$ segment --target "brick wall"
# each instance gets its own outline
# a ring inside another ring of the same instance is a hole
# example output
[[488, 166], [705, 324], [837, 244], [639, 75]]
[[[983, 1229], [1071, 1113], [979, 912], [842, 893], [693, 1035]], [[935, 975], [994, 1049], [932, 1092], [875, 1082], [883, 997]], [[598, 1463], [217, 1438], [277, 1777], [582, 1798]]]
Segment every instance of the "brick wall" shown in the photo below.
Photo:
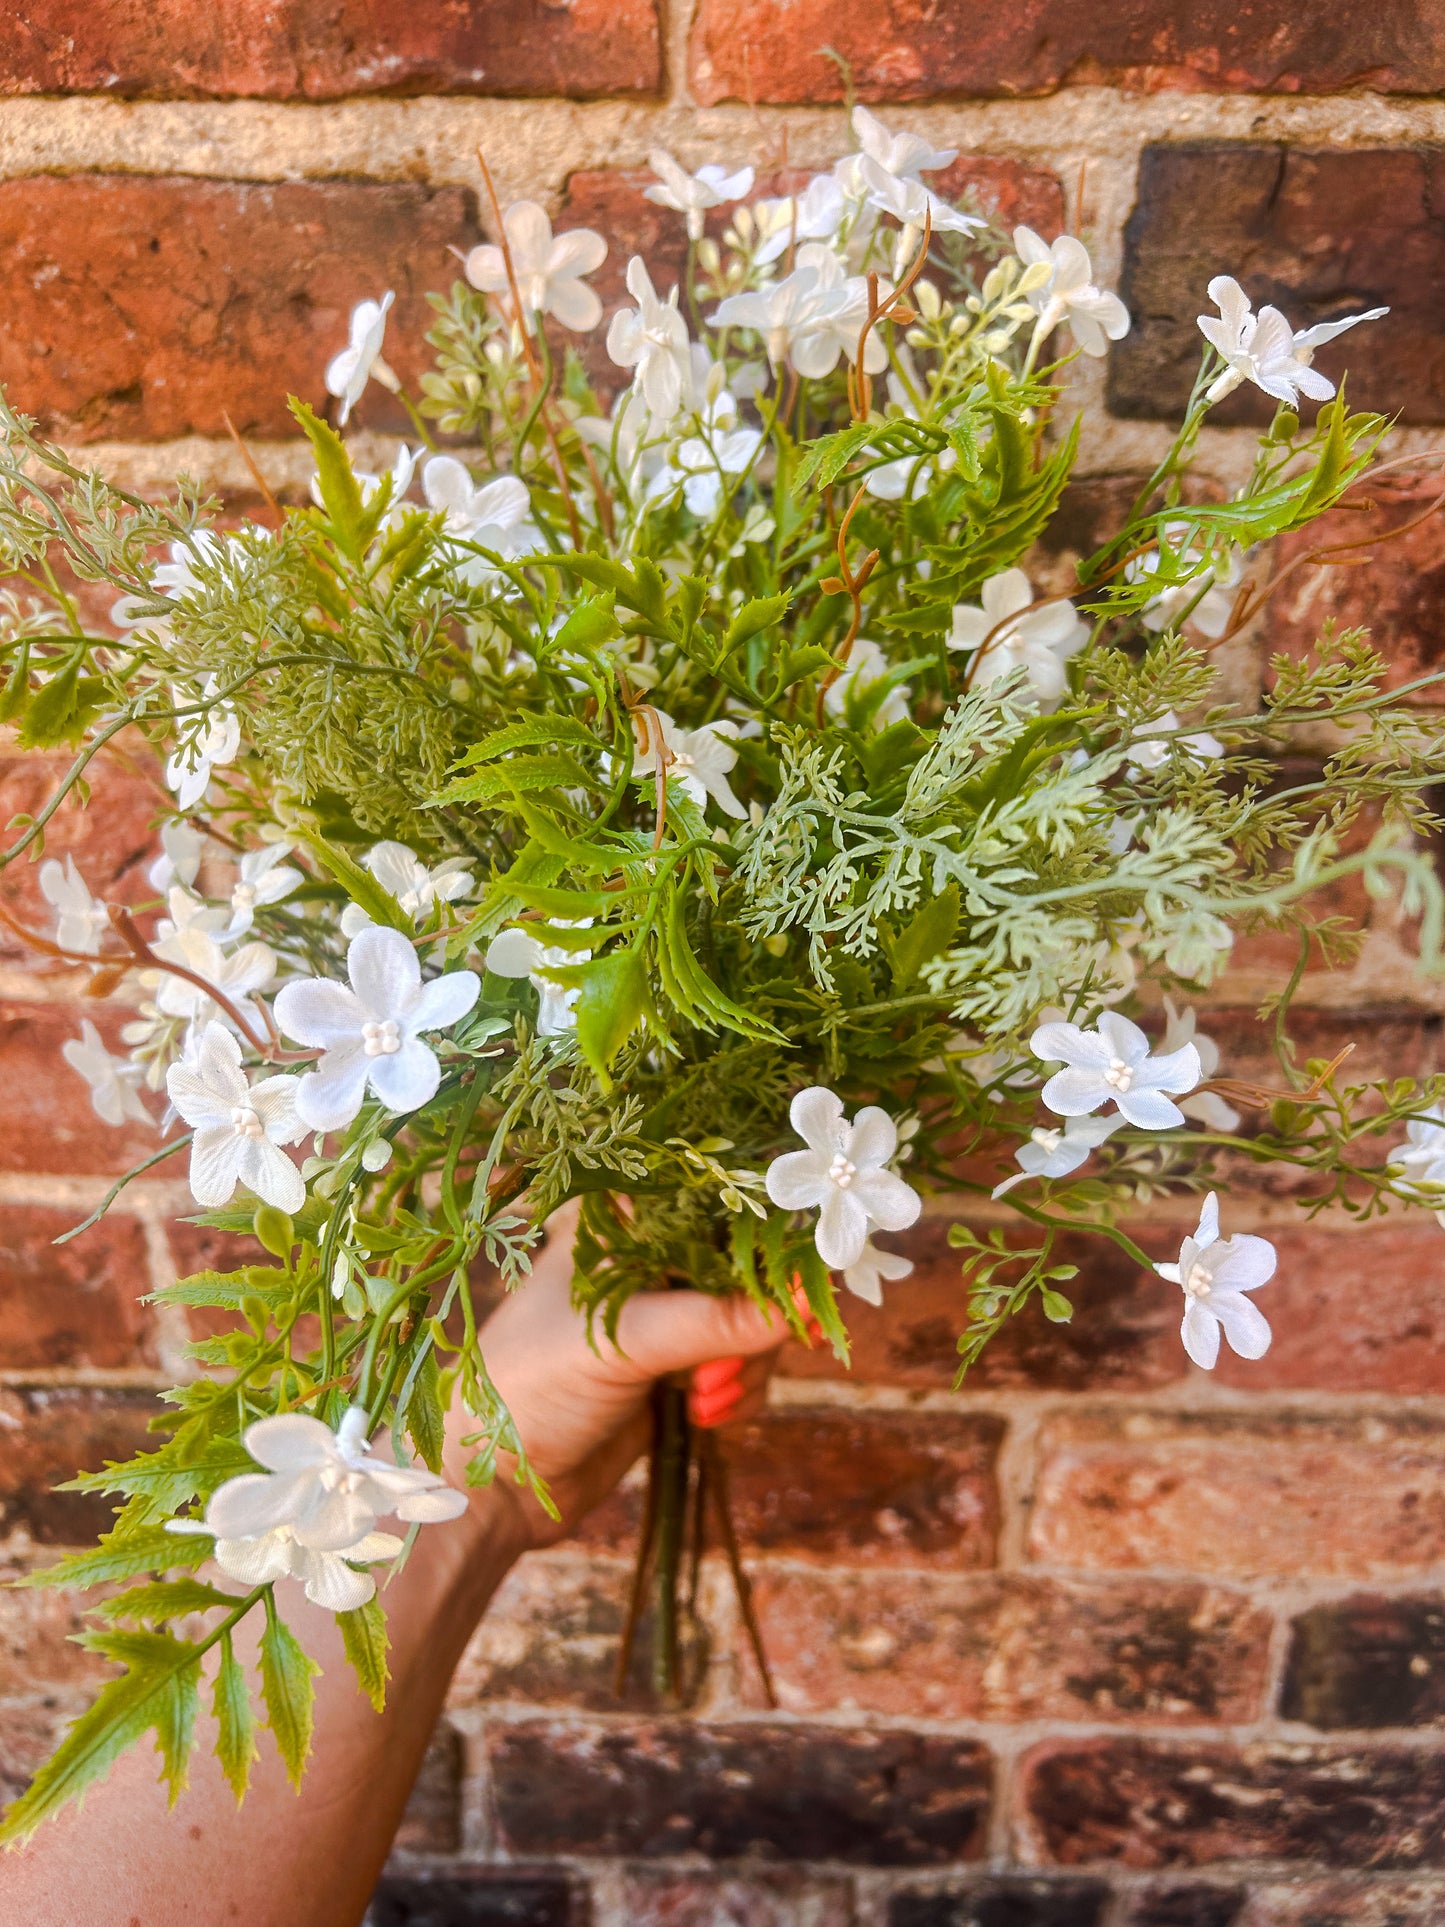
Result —
[[[812, 1355], [791, 1360], [768, 1417], [734, 1440], [735, 1485], [784, 1710], [765, 1714], [722, 1583], [710, 1578], [711, 1668], [697, 1719], [669, 1723], [609, 1698], [636, 1491], [622, 1493], [576, 1542], [517, 1570], [467, 1657], [373, 1917], [377, 1927], [531, 1922], [564, 1927], [1419, 1927], [1445, 1919], [1445, 1242], [1432, 1224], [1301, 1228], [1278, 1184], [1240, 1206], [1256, 1228], [1282, 1227], [1269, 1357], [1203, 1377], [1182, 1358], [1173, 1289], [1091, 1251], [1073, 1328], [1026, 1321], [999, 1342], [961, 1399], [947, 1391], [960, 1292], [939, 1222], [920, 1228], [917, 1272], [879, 1313], [857, 1308], [854, 1376]], [[1322, 303], [1391, 304], [1391, 321], [1349, 341], [1354, 399], [1399, 414], [1396, 453], [1433, 447], [1445, 422], [1445, 12], [1439, 1], [1003, 0], [994, 8], [823, 0], [488, 0], [436, 10], [383, 0], [244, 0], [206, 9], [171, 0], [32, 0], [0, 21], [0, 380], [64, 438], [142, 489], [185, 469], [238, 500], [250, 483], [223, 429], [229, 412], [279, 492], [299, 495], [309, 469], [281, 410], [287, 385], [314, 400], [354, 299], [394, 285], [403, 334], [478, 227], [474, 148], [484, 145], [504, 196], [526, 191], [664, 255], [677, 236], [637, 195], [647, 150], [821, 164], [843, 141], [837, 49], [867, 99], [965, 154], [958, 170], [1003, 217], [1081, 231], [1136, 313], [1136, 333], [1078, 385], [1100, 418], [1055, 546], [1035, 571], [1055, 581], [1164, 442], [1196, 349], [1192, 322], [1208, 275], [1227, 269], [1304, 320]], [[184, 1323], [138, 1304], [142, 1290], [200, 1262], [212, 1241], [167, 1219], [188, 1202], [173, 1184], [136, 1184], [104, 1227], [58, 1252], [49, 1243], [142, 1148], [95, 1124], [56, 1051], [77, 1020], [67, 985], [0, 949], [0, 1428], [0, 1562], [16, 1570], [96, 1530], [96, 1504], [49, 1488], [75, 1466], [130, 1449], [179, 1356]], [[1301, 571], [1227, 671], [1246, 695], [1271, 649], [1304, 647], [1326, 617], [1369, 621], [1402, 678], [1445, 653], [1445, 537], [1434, 522], [1358, 573]], [[1439, 1069], [1442, 995], [1418, 984], [1378, 910], [1359, 964], [1312, 986], [1296, 1032], [1323, 1056], [1354, 1036], [1364, 1069]], [[0, 1785], [19, 1783], [92, 1682], [60, 1599], [0, 1593]], [[52, 839], [112, 895], [138, 891], [155, 797], [143, 771], [111, 763], [88, 816], [62, 818]], [[1210, 1024], [1235, 1072], [1261, 1060], [1253, 1003], [1282, 970], [1277, 945], [1246, 946]], [[1248, 462], [1248, 430], [1222, 425], [1205, 433], [1200, 468], [1223, 490]], [[1435, 486], [1400, 483], [1352, 531], [1405, 521]], [[1, 817], [33, 803], [41, 773], [0, 759]], [[1162, 1255], [1180, 1228], [1162, 1217], [1139, 1236]], [[391, 426], [371, 390], [363, 432]]]

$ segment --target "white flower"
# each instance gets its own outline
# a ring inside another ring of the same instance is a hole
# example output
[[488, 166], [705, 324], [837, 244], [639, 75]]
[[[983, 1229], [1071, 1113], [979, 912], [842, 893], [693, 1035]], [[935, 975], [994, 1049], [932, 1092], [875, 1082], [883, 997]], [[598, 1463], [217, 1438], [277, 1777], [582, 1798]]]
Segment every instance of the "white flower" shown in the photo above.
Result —
[[709, 796], [730, 816], [742, 820], [747, 813], [728, 783], [728, 775], [738, 760], [733, 741], [739, 734], [739, 724], [725, 720], [708, 723], [690, 731], [680, 728], [666, 712], [654, 708], [650, 715], [633, 716], [636, 745], [633, 763], [634, 779], [652, 779], [657, 769], [659, 748], [651, 719], [655, 716], [664, 746], [668, 752], [667, 777], [678, 782], [698, 808], [705, 808]]
[[109, 1054], [92, 1020], [83, 1018], [80, 1038], [67, 1040], [61, 1047], [62, 1057], [88, 1084], [95, 1113], [107, 1124], [118, 1126], [130, 1120], [154, 1125], [154, 1120], [140, 1099], [136, 1087], [144, 1075], [141, 1066]]
[[[845, 671], [830, 684], [825, 693], [825, 711], [841, 720], [855, 700], [865, 696], [869, 688], [891, 672], [892, 667], [878, 645], [869, 638], [859, 637], [853, 642]], [[872, 722], [875, 727], [883, 727], [909, 719], [908, 700], [912, 691], [907, 684], [892, 687], [872, 712]]]
[[1064, 663], [1088, 641], [1088, 626], [1068, 599], [1052, 600], [1034, 608], [1031, 587], [1023, 569], [1011, 568], [986, 579], [981, 590], [981, 605], [955, 605], [948, 647], [954, 650], [984, 650], [973, 681], [980, 688], [1021, 668], [1027, 671], [1030, 688], [1041, 703], [1055, 704], [1068, 690]]
[[[419, 923], [427, 918], [437, 902], [455, 902], [474, 886], [466, 857], [447, 858], [430, 870], [405, 843], [387, 840], [374, 845], [362, 860], [366, 869], [389, 892], [403, 912]], [[341, 930], [349, 939], [371, 924], [371, 920], [359, 905], [348, 903], [341, 917]]]
[[1213, 1368], [1218, 1357], [1221, 1326], [1234, 1352], [1247, 1359], [1260, 1359], [1268, 1349], [1273, 1335], [1268, 1323], [1246, 1294], [1266, 1284], [1274, 1274], [1278, 1256], [1270, 1241], [1247, 1233], [1220, 1240], [1217, 1196], [1213, 1192], [1205, 1199], [1196, 1233], [1184, 1239], [1178, 1262], [1155, 1265], [1157, 1274], [1181, 1286], [1187, 1302], [1180, 1335], [1191, 1361], [1207, 1370]]
[[[1158, 769], [1167, 761], [1173, 749], [1202, 761], [1215, 759], [1224, 754], [1223, 744], [1208, 731], [1198, 731], [1182, 737], [1174, 737], [1172, 733], [1181, 728], [1177, 713], [1171, 709], [1148, 722], [1137, 726], [1130, 739], [1129, 768], [1135, 771], [1150, 771]], [[1164, 740], [1140, 740], [1147, 738], [1164, 738]]]
[[[368, 1575], [352, 1575], [357, 1583], [348, 1586], [336, 1563], [350, 1559], [366, 1561], [395, 1556], [401, 1544], [393, 1535], [375, 1533], [377, 1517], [393, 1515], [411, 1524], [457, 1519], [466, 1509], [467, 1497], [424, 1468], [400, 1466], [367, 1451], [368, 1418], [362, 1407], [347, 1411], [335, 1433], [317, 1418], [290, 1412], [255, 1422], [242, 1437], [246, 1449], [267, 1471], [231, 1478], [210, 1497], [203, 1522], [177, 1519], [168, 1529], [181, 1532], [205, 1530], [217, 1539], [216, 1557], [226, 1571], [250, 1584], [264, 1583], [256, 1574], [305, 1578], [309, 1597], [337, 1612], [366, 1603], [375, 1589]], [[319, 1563], [306, 1559], [305, 1554], [323, 1555]]]
[[196, 1202], [211, 1209], [228, 1203], [240, 1182], [265, 1202], [287, 1212], [297, 1212], [305, 1202], [305, 1187], [297, 1167], [278, 1147], [296, 1142], [306, 1133], [295, 1107], [298, 1078], [280, 1074], [251, 1085], [242, 1067], [239, 1043], [231, 1032], [214, 1020], [203, 1026], [184, 1058], [167, 1070], [167, 1092], [178, 1115], [193, 1128], [189, 1180]]
[[[1220, 1063], [1219, 1047], [1212, 1038], [1198, 1031], [1196, 1013], [1189, 1007], [1180, 1012], [1166, 993], [1163, 1000], [1167, 1022], [1160, 1049], [1168, 1053], [1192, 1043], [1199, 1057], [1202, 1081], [1207, 1082], [1216, 1076]], [[1216, 1092], [1199, 1091], [1182, 1099], [1179, 1107], [1186, 1117], [1202, 1123], [1209, 1129], [1228, 1134], [1236, 1131], [1241, 1121], [1240, 1114]]]
[[1072, 1023], [1058, 1021], [1041, 1024], [1030, 1039], [1030, 1048], [1041, 1060], [1061, 1062], [1069, 1067], [1054, 1074], [1042, 1088], [1043, 1103], [1066, 1118], [1085, 1115], [1112, 1101], [1135, 1127], [1152, 1130], [1169, 1129], [1183, 1123], [1183, 1113], [1164, 1092], [1189, 1092], [1202, 1080], [1198, 1049], [1191, 1042], [1168, 1054], [1153, 1057], [1144, 1031], [1116, 1011], [1103, 1011], [1095, 1030], [1087, 1031]]
[[1039, 318], [1035, 326], [1035, 338], [1041, 342], [1058, 324], [1067, 320], [1079, 349], [1094, 358], [1107, 354], [1107, 341], [1120, 339], [1129, 332], [1130, 318], [1118, 296], [1100, 289], [1092, 281], [1092, 268], [1088, 252], [1077, 238], [1064, 234], [1048, 245], [1034, 230], [1021, 226], [1014, 231], [1014, 245], [1025, 267], [1047, 263], [1051, 269], [1047, 279], [1024, 296]]
[[1391, 1156], [1389, 1169], [1406, 1172], [1405, 1188], [1420, 1191], [1426, 1187], [1445, 1186], [1445, 1109], [1438, 1103], [1406, 1123], [1406, 1143]]
[[862, 1300], [876, 1306], [882, 1303], [882, 1281], [896, 1281], [911, 1274], [914, 1269], [913, 1262], [899, 1255], [879, 1249], [869, 1239], [856, 1262], [844, 1268], [843, 1274], [845, 1286]]
[[828, 240], [836, 234], [844, 219], [846, 204], [842, 188], [834, 174], [814, 176], [801, 196], [787, 196], [756, 202], [751, 211], [756, 232], [762, 237], [753, 257], [758, 266], [767, 265], [785, 253], [789, 246], [812, 240]]
[[449, 972], [423, 985], [416, 950], [399, 930], [372, 925], [350, 941], [347, 963], [350, 987], [325, 979], [294, 979], [284, 984], [275, 999], [275, 1015], [285, 1032], [304, 1045], [323, 1049], [319, 1066], [301, 1078], [296, 1100], [298, 1116], [314, 1131], [341, 1129], [358, 1114], [368, 1087], [392, 1113], [409, 1113], [429, 1101], [441, 1081], [437, 1055], [419, 1039], [418, 1032], [452, 1027], [473, 1007], [481, 985], [472, 971]]
[[669, 464], [659, 471], [648, 492], [656, 498], [674, 492], [680, 481], [688, 509], [701, 519], [712, 520], [721, 505], [728, 481], [747, 472], [764, 441], [762, 431], [748, 427], [723, 428], [710, 426], [706, 435], [688, 437], [676, 449]]
[[739, 200], [751, 190], [754, 178], [754, 169], [747, 165], [732, 174], [718, 164], [705, 164], [694, 174], [688, 174], [666, 150], [654, 149], [648, 154], [649, 164], [660, 180], [644, 189], [645, 199], [685, 215], [689, 240], [696, 241], [702, 237], [706, 211], [725, 203]]
[[345, 426], [352, 409], [374, 374], [389, 387], [396, 387], [396, 380], [381, 356], [387, 317], [395, 298], [394, 291], [388, 290], [379, 302], [364, 300], [354, 308], [351, 316], [348, 346], [335, 356], [325, 371], [324, 384], [328, 392], [342, 401], [337, 421]]
[[[176, 793], [178, 809], [188, 811], [205, 798], [214, 768], [229, 765], [239, 752], [241, 737], [240, 721], [230, 703], [222, 703], [198, 716], [191, 715], [181, 718], [178, 725], [184, 736], [165, 765], [165, 782]], [[207, 676], [201, 689], [201, 701], [209, 701], [216, 689], [216, 676]], [[175, 693], [176, 708], [194, 708], [192, 701], [180, 692]]]
[[1063, 1127], [1035, 1127], [1028, 1141], [1014, 1154], [1021, 1169], [994, 1188], [992, 1195], [996, 1200], [1029, 1177], [1057, 1178], [1068, 1175], [1082, 1166], [1092, 1152], [1127, 1120], [1118, 1112], [1106, 1117], [1071, 1115]]
[[611, 318], [606, 345], [609, 358], [619, 366], [636, 370], [634, 380], [651, 415], [659, 422], [670, 422], [690, 395], [691, 365], [687, 327], [677, 308], [678, 291], [675, 285], [666, 303], [659, 299], [642, 257], [633, 255], [627, 268], [626, 285], [638, 305], [636, 310], [621, 309]]
[[914, 237], [930, 221], [932, 233], [967, 233], [987, 226], [982, 219], [962, 213], [934, 193], [916, 178], [897, 176], [870, 157], [864, 157], [858, 170], [870, 205], [898, 220], [906, 232], [900, 245], [897, 266], [903, 266], [903, 257], [912, 255]]
[[[818, 380], [832, 372], [842, 355], [854, 361], [867, 310], [867, 283], [863, 277], [848, 277], [833, 250], [817, 241], [799, 248], [794, 272], [775, 284], [724, 298], [712, 317], [714, 325], [748, 328], [762, 339], [770, 364], [776, 370], [787, 361], [799, 375]], [[887, 364], [887, 348], [876, 330], [869, 333], [863, 365], [870, 372], [880, 372]]]
[[180, 884], [172, 884], [167, 893], [168, 916], [157, 921], [154, 941], [159, 944], [183, 931], [197, 929], [224, 938], [229, 917], [224, 906], [210, 904]]
[[865, 106], [858, 104], [852, 109], [851, 126], [862, 153], [890, 174], [901, 179], [916, 178], [921, 172], [937, 170], [948, 166], [957, 156], [957, 149], [935, 149], [922, 137], [910, 132], [893, 133]]
[[1294, 406], [1300, 393], [1320, 401], [1334, 396], [1335, 385], [1311, 367], [1315, 349], [1361, 322], [1385, 317], [1389, 308], [1375, 308], [1349, 318], [1295, 332], [1280, 311], [1268, 305], [1255, 316], [1249, 298], [1235, 278], [1223, 274], [1210, 280], [1207, 292], [1220, 311], [1220, 317], [1198, 316], [1199, 330], [1228, 364], [1206, 392], [1206, 402], [1216, 403], [1247, 380], [1278, 401]]
[[430, 457], [422, 471], [422, 490], [429, 508], [444, 513], [444, 530], [468, 547], [453, 550], [454, 566], [464, 581], [481, 586], [496, 575], [486, 558], [472, 550], [483, 549], [511, 561], [544, 548], [546, 544], [531, 517], [530, 499], [525, 484], [514, 475], [504, 474], [478, 486], [462, 462], [445, 454]]
[[[227, 997], [253, 1029], [261, 1022], [259, 1011], [249, 999], [266, 987], [275, 975], [276, 959], [267, 945], [258, 941], [245, 944], [228, 957], [215, 936], [199, 919], [175, 930], [154, 946], [158, 958], [185, 966]], [[204, 989], [185, 978], [167, 972], [158, 974], [155, 996], [157, 1007], [164, 1015], [201, 1024], [212, 1020], [231, 1021]]]
[[198, 873], [205, 840], [201, 832], [185, 819], [170, 819], [162, 825], [160, 833], [161, 853], [147, 870], [147, 879], [157, 891], [163, 894], [176, 882], [189, 887], [193, 884]]
[[[537, 1034], [542, 1037], [560, 1035], [575, 1028], [574, 1009], [578, 994], [577, 988], [561, 985], [545, 974], [548, 970], [567, 967], [577, 962], [577, 953], [560, 945], [546, 946], [523, 926], [515, 926], [494, 937], [485, 956], [485, 969], [495, 975], [510, 978], [527, 977], [539, 996]], [[588, 928], [591, 918], [577, 920], [555, 919], [558, 928]]]
[[[1144, 626], [1156, 632], [1175, 626], [1181, 619], [1187, 619], [1201, 634], [1212, 640], [1222, 639], [1229, 624], [1246, 560], [1242, 550], [1231, 546], [1223, 559], [1211, 563], [1196, 554], [1194, 571], [1184, 580], [1166, 586], [1138, 612]], [[1162, 561], [1161, 550], [1167, 548], [1188, 559], [1191, 532], [1187, 523], [1167, 526], [1158, 548], [1131, 560], [1124, 570], [1124, 581], [1134, 584], [1156, 574]]]
[[241, 858], [238, 876], [231, 893], [231, 917], [223, 934], [226, 939], [241, 934], [252, 926], [256, 908], [281, 901], [305, 881], [302, 871], [285, 863], [291, 847], [284, 843], [272, 843], [250, 850]]
[[[551, 313], [572, 332], [586, 332], [596, 327], [602, 318], [602, 301], [583, 278], [600, 267], [607, 254], [607, 243], [597, 232], [583, 227], [554, 237], [550, 221], [542, 206], [525, 199], [509, 205], [502, 218], [523, 311], [521, 319], [528, 332], [535, 332], [537, 315]], [[502, 297], [503, 308], [510, 309], [510, 283], [501, 246], [485, 244], [472, 248], [463, 265], [467, 278], [476, 289]]]
[[771, 1201], [785, 1211], [820, 1209], [814, 1240], [821, 1259], [832, 1270], [859, 1265], [872, 1229], [905, 1230], [918, 1219], [921, 1197], [888, 1167], [897, 1150], [897, 1130], [885, 1111], [872, 1105], [859, 1111], [851, 1124], [844, 1118], [842, 1102], [831, 1090], [814, 1086], [801, 1091], [791, 1100], [790, 1123], [809, 1149], [781, 1155], [770, 1164], [764, 1181]]
[[93, 898], [71, 855], [67, 855], [63, 862], [52, 858], [41, 863], [38, 880], [41, 892], [56, 912], [56, 941], [61, 948], [89, 955], [99, 954], [100, 938], [111, 928], [105, 904]]

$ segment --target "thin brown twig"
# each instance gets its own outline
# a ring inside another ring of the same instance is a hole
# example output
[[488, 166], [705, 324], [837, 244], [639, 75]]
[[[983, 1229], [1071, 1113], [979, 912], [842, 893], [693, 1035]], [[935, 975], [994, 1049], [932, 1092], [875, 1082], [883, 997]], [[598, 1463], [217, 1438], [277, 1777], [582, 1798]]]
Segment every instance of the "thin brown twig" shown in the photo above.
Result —
[[235, 426], [228, 412], [223, 411], [223, 422], [228, 432], [267, 505], [279, 519], [283, 519], [283, 511], [253, 455]]
[[710, 1492], [724, 1550], [738, 1600], [741, 1617], [760, 1677], [768, 1707], [775, 1711], [778, 1702], [753, 1600], [751, 1583], [743, 1563], [732, 1517], [727, 1464], [714, 1433], [703, 1429], [698, 1436], [699, 1456], [708, 1470]]
[[1274, 1089], [1245, 1080], [1218, 1078], [1207, 1081], [1195, 1088], [1197, 1093], [1214, 1093], [1234, 1100], [1252, 1109], [1264, 1110], [1276, 1101], [1307, 1102], [1317, 1097], [1355, 1047], [1354, 1042], [1345, 1045], [1316, 1075], [1302, 1091], [1291, 1091]]

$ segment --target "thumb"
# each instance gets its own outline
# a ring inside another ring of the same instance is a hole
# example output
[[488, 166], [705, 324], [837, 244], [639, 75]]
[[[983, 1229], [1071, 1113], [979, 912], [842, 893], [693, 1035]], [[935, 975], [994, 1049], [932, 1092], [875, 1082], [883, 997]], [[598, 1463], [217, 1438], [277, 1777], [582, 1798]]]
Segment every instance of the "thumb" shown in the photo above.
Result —
[[762, 1311], [751, 1299], [738, 1295], [719, 1297], [693, 1291], [639, 1292], [627, 1302], [618, 1324], [618, 1347], [628, 1363], [647, 1379], [686, 1370], [715, 1358], [756, 1356], [780, 1346], [789, 1328], [781, 1310]]

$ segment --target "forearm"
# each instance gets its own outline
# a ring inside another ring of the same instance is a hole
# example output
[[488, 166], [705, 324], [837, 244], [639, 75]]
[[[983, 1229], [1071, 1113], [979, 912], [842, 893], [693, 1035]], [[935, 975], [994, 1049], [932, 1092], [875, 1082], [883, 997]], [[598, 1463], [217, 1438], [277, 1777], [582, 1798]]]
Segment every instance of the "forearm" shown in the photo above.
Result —
[[[463, 1520], [421, 1531], [407, 1565], [383, 1594], [392, 1642], [387, 1707], [379, 1716], [357, 1686], [332, 1615], [305, 1602], [298, 1588], [286, 1586], [279, 1602], [293, 1631], [324, 1671], [317, 1681], [313, 1750], [300, 1791], [294, 1790], [265, 1732], [244, 1807], [238, 1809], [213, 1757], [209, 1715], [203, 1715], [189, 1787], [169, 1814], [154, 1755], [144, 1743], [122, 1758], [107, 1780], [15, 1854], [0, 1858], [0, 1917], [38, 1927], [217, 1927], [243, 1920], [250, 1927], [356, 1927], [367, 1905], [466, 1640], [522, 1545], [518, 1511], [507, 1491], [481, 1492]], [[236, 1640], [253, 1664], [260, 1613], [249, 1641]]]

